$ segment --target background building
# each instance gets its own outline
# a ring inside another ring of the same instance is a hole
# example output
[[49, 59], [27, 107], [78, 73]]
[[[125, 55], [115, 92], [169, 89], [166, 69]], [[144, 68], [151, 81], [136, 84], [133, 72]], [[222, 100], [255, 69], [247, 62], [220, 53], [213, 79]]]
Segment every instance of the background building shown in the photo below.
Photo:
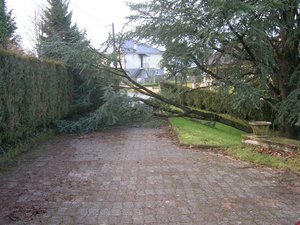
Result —
[[128, 40], [124, 42], [122, 47], [123, 59], [123, 64], [124, 68], [130, 76], [132, 78], [137, 81], [141, 83], [156, 83], [161, 78], [164, 73], [164, 69], [162, 67], [160, 63], [162, 59], [163, 51], [159, 50], [148, 45], [135, 42], [136, 41]]

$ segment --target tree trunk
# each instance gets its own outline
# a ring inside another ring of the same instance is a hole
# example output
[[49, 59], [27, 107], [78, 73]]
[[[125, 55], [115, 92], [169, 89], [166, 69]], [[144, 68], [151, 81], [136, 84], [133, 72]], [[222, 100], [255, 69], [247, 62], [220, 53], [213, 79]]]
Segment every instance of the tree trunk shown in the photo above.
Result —
[[[289, 85], [289, 80], [291, 76], [290, 73], [294, 71], [291, 71], [292, 64], [291, 66], [292, 59], [289, 59], [291, 60], [284, 58], [286, 59], [281, 59], [279, 64], [280, 68], [280, 73], [278, 76], [279, 87], [280, 93], [280, 101], [281, 103], [285, 101], [290, 93], [292, 89]], [[297, 138], [298, 135], [297, 128], [289, 124], [287, 118], [284, 118], [282, 122], [281, 129], [282, 132], [285, 137], [290, 138]]]
[[[299, 4], [297, 0], [292, 0], [284, 2], [290, 6], [280, 12], [280, 17], [281, 23], [279, 39], [280, 39], [282, 44], [278, 45], [277, 54], [278, 68], [277, 75], [280, 93], [280, 103], [285, 102], [292, 90], [294, 90], [298, 87], [290, 81], [293, 74], [299, 70], [299, 42], [300, 36], [298, 31], [300, 23], [300, 18], [299, 14], [298, 9]], [[283, 132], [286, 137], [291, 138], [297, 138], [297, 128], [288, 123], [287, 118], [284, 118], [281, 127]]]
[[[234, 120], [218, 114], [213, 112], [206, 111], [200, 110], [195, 110], [187, 106], [181, 104], [175, 101], [173, 101], [151, 91], [135, 81], [121, 68], [121, 72], [123, 73], [123, 77], [127, 79], [135, 90], [143, 94], [147, 95], [156, 99], [163, 103], [165, 103], [169, 105], [174, 106], [182, 110], [182, 112], [177, 112], [178, 115], [194, 118], [201, 119], [218, 122], [222, 123], [240, 130], [247, 132], [251, 132], [252, 130], [248, 124], [241, 123]], [[142, 101], [151, 106], [156, 108], [160, 108], [162, 106], [155, 104], [154, 106], [153, 103], [149, 101], [140, 99]], [[165, 108], [163, 108], [163, 110], [168, 111], [172, 113], [177, 113], [172, 110], [171, 111]]]

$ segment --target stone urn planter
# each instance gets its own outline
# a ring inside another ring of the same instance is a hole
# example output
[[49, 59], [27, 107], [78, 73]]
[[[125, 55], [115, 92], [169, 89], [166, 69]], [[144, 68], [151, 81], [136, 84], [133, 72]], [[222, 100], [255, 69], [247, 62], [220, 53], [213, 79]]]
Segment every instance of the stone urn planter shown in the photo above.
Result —
[[269, 127], [271, 124], [271, 122], [267, 121], [253, 121], [249, 122], [249, 124], [252, 129], [255, 136], [260, 137], [267, 137], [269, 133]]

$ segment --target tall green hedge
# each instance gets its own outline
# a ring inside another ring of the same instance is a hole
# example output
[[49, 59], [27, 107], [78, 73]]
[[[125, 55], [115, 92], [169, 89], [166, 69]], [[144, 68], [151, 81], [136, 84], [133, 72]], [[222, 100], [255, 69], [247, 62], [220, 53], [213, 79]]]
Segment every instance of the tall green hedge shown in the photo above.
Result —
[[10, 52], [0, 50], [0, 145], [4, 143], [13, 143], [18, 139], [23, 137], [28, 134], [32, 133], [37, 127], [43, 127], [47, 126], [53, 121], [63, 117], [68, 113], [70, 105], [72, 101], [73, 89], [73, 82], [72, 75], [69, 74], [65, 66], [58, 62], [52, 61], [42, 61], [32, 57], [26, 57]]

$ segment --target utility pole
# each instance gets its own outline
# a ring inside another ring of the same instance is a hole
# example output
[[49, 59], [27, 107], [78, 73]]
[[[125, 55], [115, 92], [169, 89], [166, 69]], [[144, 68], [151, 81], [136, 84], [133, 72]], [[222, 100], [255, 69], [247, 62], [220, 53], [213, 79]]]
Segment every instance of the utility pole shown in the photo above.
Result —
[[117, 67], [117, 54], [116, 47], [115, 32], [114, 23], [112, 23], [112, 31], [113, 47], [113, 64], [116, 69]]

